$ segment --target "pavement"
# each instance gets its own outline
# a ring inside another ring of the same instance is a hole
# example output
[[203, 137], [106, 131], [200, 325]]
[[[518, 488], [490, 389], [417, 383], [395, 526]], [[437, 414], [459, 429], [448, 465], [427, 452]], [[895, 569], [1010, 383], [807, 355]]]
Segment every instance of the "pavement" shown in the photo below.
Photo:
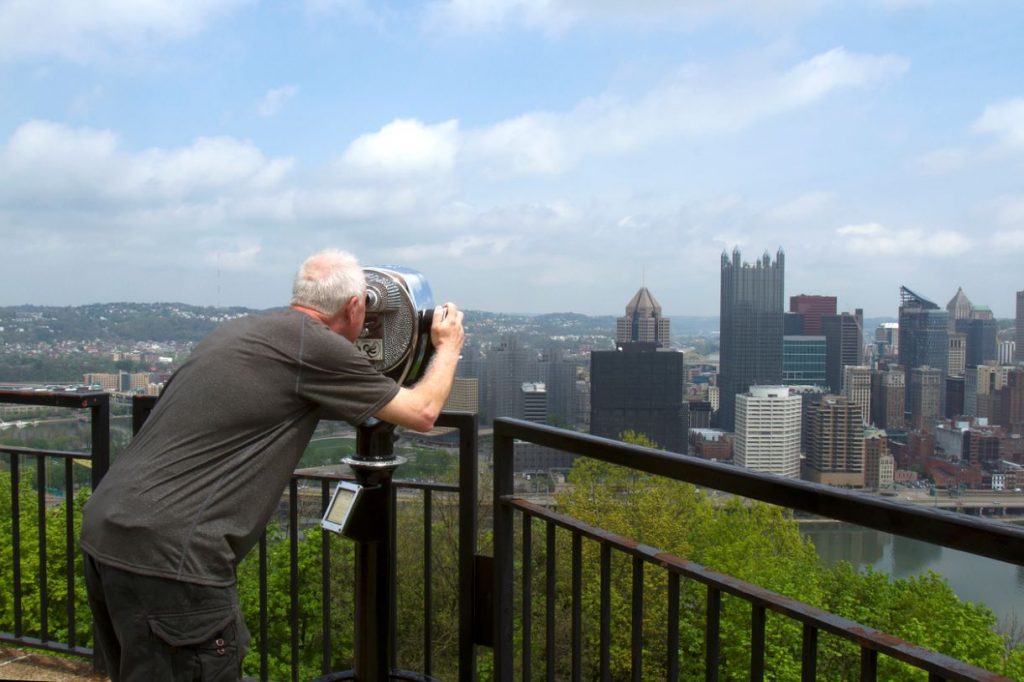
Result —
[[91, 663], [82, 659], [58, 657], [43, 652], [0, 647], [0, 680], [16, 680], [57, 682], [76, 681], [102, 682], [109, 678], [93, 674]]

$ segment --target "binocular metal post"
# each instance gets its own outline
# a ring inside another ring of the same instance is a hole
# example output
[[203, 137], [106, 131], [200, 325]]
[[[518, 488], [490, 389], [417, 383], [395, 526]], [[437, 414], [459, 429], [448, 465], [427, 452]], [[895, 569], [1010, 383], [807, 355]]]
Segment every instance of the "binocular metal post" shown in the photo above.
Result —
[[393, 660], [392, 621], [395, 611], [392, 590], [394, 576], [392, 498], [392, 477], [395, 469], [406, 460], [393, 456], [394, 426], [385, 422], [378, 422], [372, 425], [360, 425], [357, 430], [356, 455], [344, 461], [353, 469], [357, 481], [374, 495], [369, 501], [376, 515], [372, 534], [356, 540], [354, 673], [356, 679], [365, 682], [389, 680]]
[[418, 673], [395, 669], [394, 635], [396, 628], [395, 581], [393, 485], [392, 479], [395, 469], [407, 460], [393, 455], [395, 438], [393, 424], [373, 420], [357, 428], [356, 455], [343, 461], [352, 468], [359, 485], [363, 485], [362, 498], [355, 513], [358, 517], [345, 533], [356, 543], [354, 664], [352, 670], [319, 677], [316, 682], [332, 682], [355, 679], [361, 682], [386, 682], [390, 680], [417, 680], [428, 682], [434, 679]]

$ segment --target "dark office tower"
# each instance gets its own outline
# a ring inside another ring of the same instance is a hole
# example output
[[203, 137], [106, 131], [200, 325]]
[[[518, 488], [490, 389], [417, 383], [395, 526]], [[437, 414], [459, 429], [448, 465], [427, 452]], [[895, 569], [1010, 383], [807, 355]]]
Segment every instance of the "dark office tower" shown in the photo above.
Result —
[[806, 466], [804, 479], [831, 485], [860, 488], [864, 486], [864, 434], [863, 417], [860, 406], [841, 396], [829, 395], [809, 408], [804, 426], [806, 449]]
[[956, 319], [955, 324], [955, 331], [965, 336], [965, 367], [979, 367], [988, 361], [997, 359], [997, 321], [989, 315], [983, 316], [985, 311], [979, 311], [979, 316], [968, 319]]
[[832, 296], [808, 295], [803, 294], [790, 297], [790, 312], [803, 314], [804, 320], [804, 328], [802, 334], [807, 335], [822, 335], [821, 319], [827, 315], [835, 315], [837, 310], [837, 298]]
[[914, 367], [911, 373], [911, 382], [907, 392], [909, 399], [912, 427], [916, 430], [934, 434], [936, 422], [942, 413], [942, 400], [944, 392], [944, 381], [939, 369], [926, 366]]
[[627, 305], [625, 311], [625, 316], [617, 318], [616, 331], [616, 343], [620, 344], [633, 342], [646, 343], [652, 343], [658, 348], [668, 348], [670, 344], [669, 327], [669, 320], [662, 317], [661, 306], [646, 287], [641, 287]]
[[752, 385], [780, 385], [782, 380], [782, 352], [784, 289], [784, 254], [780, 248], [773, 263], [766, 252], [760, 260], [752, 264], [742, 263], [739, 249], [734, 249], [730, 258], [724, 251], [721, 258], [720, 353], [720, 366], [719, 387], [720, 391], [719, 424], [727, 432], [735, 429], [735, 396], [747, 392]]
[[899, 364], [903, 366], [905, 373], [908, 400], [907, 411], [910, 411], [910, 398], [912, 391], [911, 373], [914, 368], [928, 366], [938, 371], [939, 375], [938, 385], [942, 385], [948, 369], [948, 312], [939, 308], [936, 304], [922, 297], [905, 287], [900, 287], [901, 304], [899, 310]]
[[861, 309], [856, 309], [853, 314], [846, 312], [840, 314], [822, 316], [821, 323], [826, 342], [826, 381], [833, 393], [840, 394], [843, 390], [844, 367], [863, 365], [863, 314]]
[[961, 376], [950, 376], [945, 379], [945, 409], [944, 416], [947, 418], [957, 417], [965, 414], [965, 378], [962, 374]]
[[1016, 326], [1015, 330], [1016, 334], [1015, 349], [1015, 361], [1019, 364], [1024, 364], [1024, 290], [1016, 292], [1016, 315], [1015, 322]]
[[688, 423], [687, 404], [684, 400], [684, 384], [685, 370], [682, 352], [643, 350], [643, 344], [626, 344], [621, 351], [595, 351], [591, 353], [591, 395], [590, 432], [595, 435], [617, 439], [623, 431], [631, 430], [645, 435], [663, 449], [675, 452], [686, 453]]

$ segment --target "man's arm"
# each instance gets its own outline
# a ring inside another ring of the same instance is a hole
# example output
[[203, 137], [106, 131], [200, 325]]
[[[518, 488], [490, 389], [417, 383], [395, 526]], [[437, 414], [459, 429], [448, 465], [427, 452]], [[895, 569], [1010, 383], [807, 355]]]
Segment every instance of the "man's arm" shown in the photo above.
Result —
[[378, 419], [420, 432], [430, 431], [438, 417], [451, 390], [464, 339], [463, 314], [453, 303], [435, 309], [431, 331], [431, 337], [435, 349], [433, 357], [423, 377], [411, 388], [402, 387], [397, 395], [374, 415]]

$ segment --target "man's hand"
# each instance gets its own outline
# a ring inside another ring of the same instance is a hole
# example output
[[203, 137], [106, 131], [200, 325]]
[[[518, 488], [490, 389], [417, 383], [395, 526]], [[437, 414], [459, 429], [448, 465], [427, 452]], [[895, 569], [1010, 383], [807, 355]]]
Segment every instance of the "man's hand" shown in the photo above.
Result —
[[431, 328], [431, 339], [435, 349], [434, 355], [423, 377], [411, 388], [402, 387], [397, 395], [375, 415], [378, 419], [421, 432], [430, 431], [439, 415], [451, 389], [460, 353], [464, 342], [463, 314], [452, 302], [435, 308]]
[[463, 314], [454, 303], [449, 302], [435, 308], [432, 321], [431, 334], [431, 340], [436, 350], [445, 347], [451, 347], [456, 353], [460, 351], [464, 342]]

